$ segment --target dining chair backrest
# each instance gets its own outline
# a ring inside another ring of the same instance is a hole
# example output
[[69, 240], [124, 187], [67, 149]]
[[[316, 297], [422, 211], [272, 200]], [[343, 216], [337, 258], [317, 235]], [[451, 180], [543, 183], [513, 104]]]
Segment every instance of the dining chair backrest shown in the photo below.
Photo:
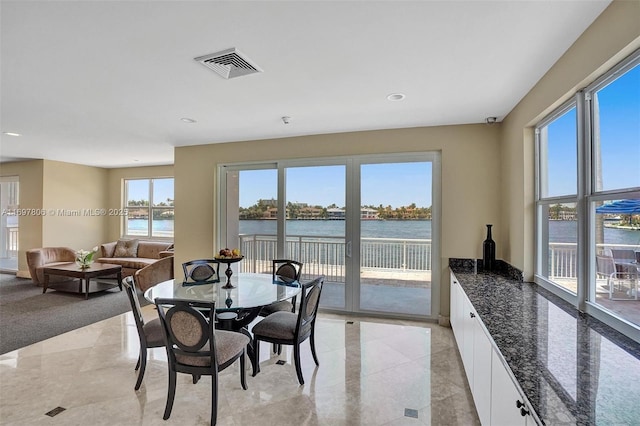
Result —
[[144, 320], [136, 289], [135, 282], [132, 276], [128, 276], [123, 279], [122, 283], [124, 287], [130, 302], [134, 318], [139, 334], [144, 335]]
[[184, 275], [184, 284], [195, 284], [214, 283], [220, 281], [219, 274], [219, 262], [214, 259], [197, 259], [186, 262], [182, 264]]
[[[210, 366], [217, 369], [217, 363], [215, 347], [215, 302], [200, 302], [178, 299], [166, 299], [158, 298], [154, 301], [158, 309], [158, 314], [164, 327], [167, 351], [169, 358], [169, 362], [175, 365], [180, 364], [187, 366], [201, 367]], [[208, 316], [206, 318], [203, 312], [207, 312]]]
[[138, 289], [143, 292], [152, 287], [162, 282], [169, 280], [174, 279], [173, 258], [172, 256], [168, 257], [162, 258], [138, 270], [134, 274], [134, 281]]
[[300, 281], [302, 271], [303, 263], [294, 260], [284, 259], [273, 259], [272, 262], [272, 271], [273, 279], [275, 280], [277, 275], [278, 276], [286, 278], [293, 280]]
[[319, 305], [320, 297], [325, 278], [324, 276], [320, 276], [306, 283], [302, 284], [301, 299], [296, 328], [296, 334], [298, 335], [298, 339], [302, 338], [310, 332], [316, 317]]

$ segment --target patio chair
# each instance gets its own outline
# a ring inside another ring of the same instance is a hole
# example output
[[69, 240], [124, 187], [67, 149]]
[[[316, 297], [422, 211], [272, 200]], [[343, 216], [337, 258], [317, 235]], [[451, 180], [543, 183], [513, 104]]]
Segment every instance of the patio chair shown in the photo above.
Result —
[[632, 249], [611, 249], [612, 256], [616, 261], [620, 261], [633, 262], [636, 260], [636, 254], [634, 250]]
[[[638, 300], [638, 273], [635, 267], [629, 267], [623, 270], [619, 270], [622, 265], [616, 264], [614, 257], [598, 255], [596, 257], [596, 275], [607, 280], [607, 285], [610, 300]], [[618, 295], [626, 293], [630, 297], [619, 297]], [[614, 297], [616, 293], [618, 296]]]

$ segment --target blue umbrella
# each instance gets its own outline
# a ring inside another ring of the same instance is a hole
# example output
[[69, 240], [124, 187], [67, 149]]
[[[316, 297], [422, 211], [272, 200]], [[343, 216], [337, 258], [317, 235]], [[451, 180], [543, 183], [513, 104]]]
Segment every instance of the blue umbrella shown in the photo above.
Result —
[[624, 214], [640, 214], [640, 199], [627, 199], [623, 200], [620, 200], [605, 204], [596, 208], [596, 213]]

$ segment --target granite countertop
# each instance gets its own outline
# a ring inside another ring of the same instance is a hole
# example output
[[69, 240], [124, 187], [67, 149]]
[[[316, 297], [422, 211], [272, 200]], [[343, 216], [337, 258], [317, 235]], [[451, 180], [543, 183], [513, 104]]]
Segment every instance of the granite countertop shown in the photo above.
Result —
[[472, 260], [450, 259], [450, 267], [503, 356], [539, 418], [547, 425], [640, 425], [640, 344], [625, 336], [587, 314], [579, 313], [576, 308], [535, 284], [522, 281], [516, 270], [507, 266], [500, 268], [499, 273], [489, 273], [476, 270]]

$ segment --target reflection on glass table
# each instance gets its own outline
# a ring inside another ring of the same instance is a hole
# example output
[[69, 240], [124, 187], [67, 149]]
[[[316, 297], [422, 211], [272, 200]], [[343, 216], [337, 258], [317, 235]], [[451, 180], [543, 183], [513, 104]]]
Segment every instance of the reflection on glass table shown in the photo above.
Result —
[[278, 301], [287, 300], [299, 294], [301, 290], [300, 285], [297, 281], [285, 280], [278, 277], [274, 280], [271, 274], [239, 273], [230, 278], [235, 288], [225, 289], [225, 283], [218, 282], [199, 285], [182, 285], [181, 280], [168, 280], [153, 286], [144, 293], [144, 297], [152, 303], [157, 298], [175, 298], [199, 301], [215, 302], [217, 312], [246, 310], [259, 308]]

